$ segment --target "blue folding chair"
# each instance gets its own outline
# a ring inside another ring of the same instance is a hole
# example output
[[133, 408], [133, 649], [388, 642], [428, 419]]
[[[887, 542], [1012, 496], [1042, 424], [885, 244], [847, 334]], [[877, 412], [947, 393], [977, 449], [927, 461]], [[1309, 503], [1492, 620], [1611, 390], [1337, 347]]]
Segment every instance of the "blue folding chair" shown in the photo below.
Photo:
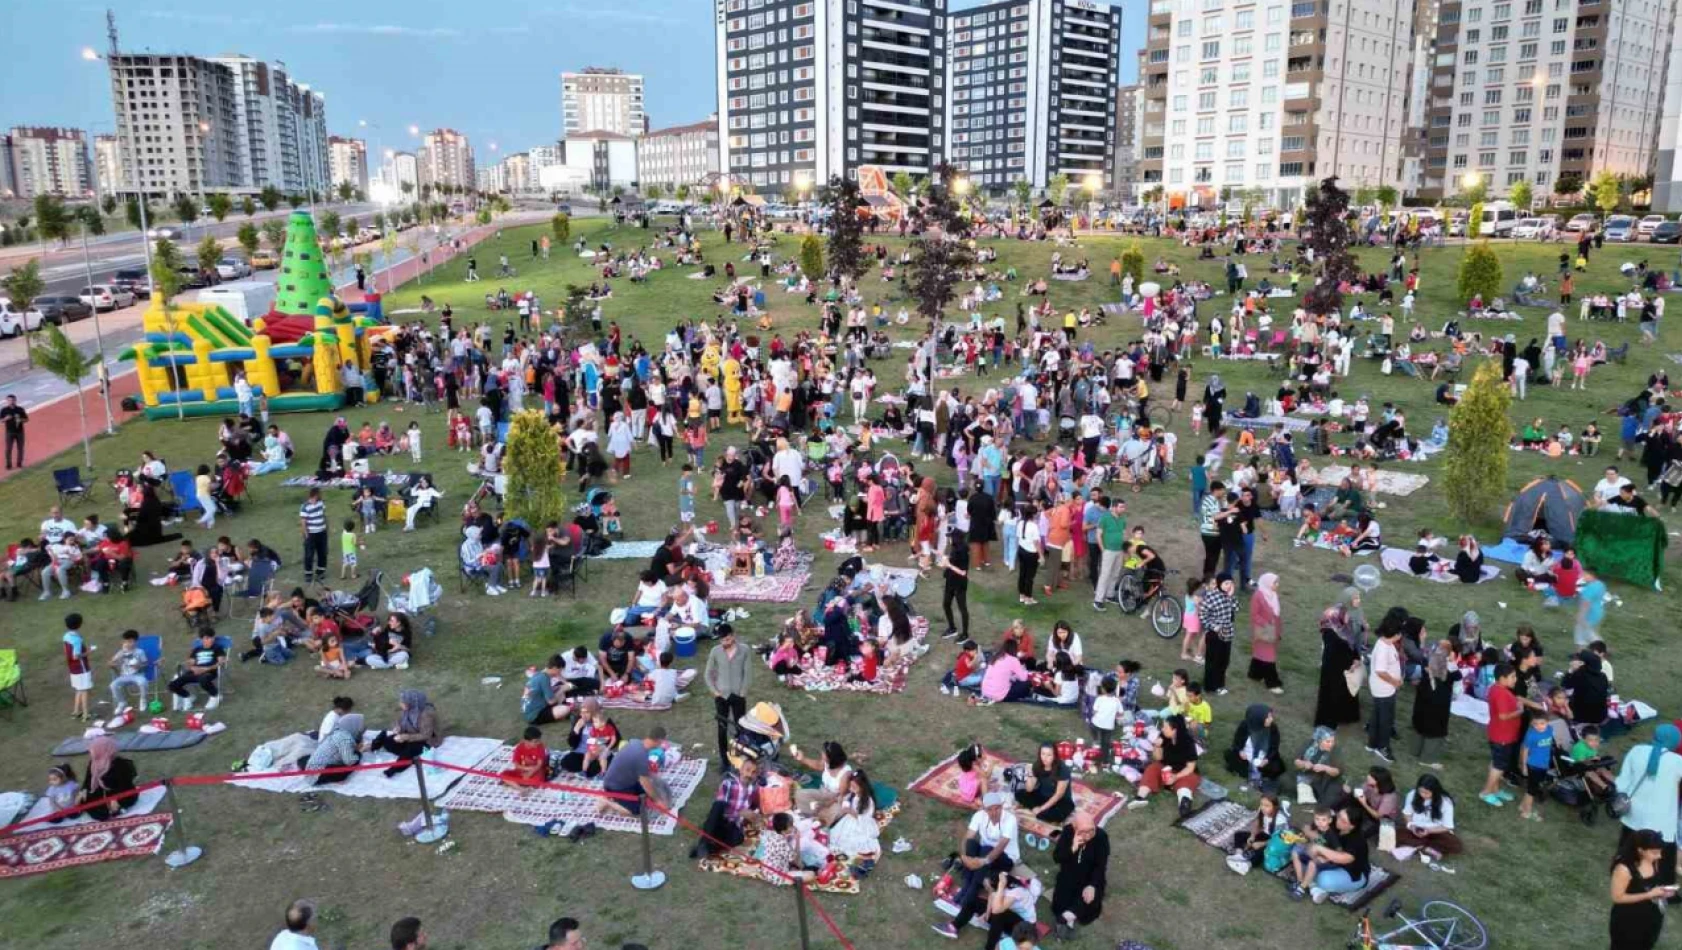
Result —
[[194, 511], [203, 511], [196, 494], [195, 477], [192, 472], [181, 471], [168, 473], [169, 485], [176, 502], [178, 510], [182, 515]]
[[72, 467], [57, 469], [52, 472], [57, 493], [61, 503], [67, 500], [76, 499], [86, 500], [90, 497], [88, 492], [89, 486], [82, 482], [78, 467]]
[[248, 568], [244, 583], [241, 587], [227, 592], [228, 617], [233, 619], [237, 614], [237, 607], [242, 601], [259, 603], [269, 594], [278, 567], [274, 561], [264, 557], [253, 559]]

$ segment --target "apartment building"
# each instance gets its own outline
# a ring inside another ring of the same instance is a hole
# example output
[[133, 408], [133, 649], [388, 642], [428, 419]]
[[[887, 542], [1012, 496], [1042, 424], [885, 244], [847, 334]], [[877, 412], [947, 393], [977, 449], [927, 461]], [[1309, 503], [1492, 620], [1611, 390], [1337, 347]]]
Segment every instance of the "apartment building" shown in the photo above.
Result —
[[94, 184], [86, 137], [82, 130], [56, 127], [13, 127], [6, 136], [0, 136], [0, 166], [6, 166], [4, 175], [16, 197], [30, 199], [43, 194], [69, 198], [83, 198], [94, 194]]
[[927, 175], [945, 151], [947, 0], [715, 0], [720, 172], [764, 192], [778, 193], [816, 186], [837, 175], [853, 176], [860, 165], [881, 166], [889, 175], [903, 171], [916, 176]]
[[562, 73], [562, 99], [563, 137], [586, 131], [606, 131], [633, 137], [643, 135], [647, 130], [647, 118], [644, 106], [644, 77], [639, 74], [628, 74], [616, 68], [589, 67], [579, 72]]
[[414, 153], [388, 150], [379, 172], [379, 181], [401, 195], [401, 186], [406, 183], [411, 186], [411, 192], [418, 192], [419, 182], [419, 160]]
[[418, 168], [419, 186], [448, 185], [471, 190], [478, 184], [473, 153], [467, 136], [453, 129], [439, 128], [425, 134], [422, 145], [415, 155]]
[[1346, 187], [1400, 185], [1413, 31], [1413, 8], [1377, 0], [1151, 0], [1146, 48], [1140, 55], [1143, 124], [1140, 137], [1140, 187], [1162, 187], [1170, 206], [1213, 206], [1224, 196], [1254, 190], [1275, 207], [1295, 208], [1322, 178], [1336, 175]]
[[1675, 18], [1669, 46], [1666, 77], [1654, 173], [1653, 211], [1668, 213], [1682, 211], [1682, 133], [1682, 59], [1682, 43], [1676, 33], [1682, 31], [1682, 15]]
[[176, 195], [259, 190], [250, 185], [241, 156], [245, 132], [235, 102], [240, 93], [232, 71], [226, 64], [188, 55], [116, 52], [106, 55], [111, 83], [120, 166], [124, 175], [123, 192], [165, 201]]
[[1123, 202], [1136, 202], [1140, 190], [1137, 186], [1138, 176], [1140, 113], [1142, 102], [1141, 89], [1137, 84], [1120, 87], [1117, 91], [1115, 106], [1116, 120], [1116, 142], [1114, 162], [1114, 181], [1111, 189]]
[[122, 189], [123, 179], [118, 142], [116, 136], [108, 134], [94, 136], [94, 163], [95, 189], [100, 195], [115, 194]]
[[701, 122], [651, 131], [639, 141], [637, 159], [640, 181], [643, 185], [656, 184], [671, 188], [683, 185], [693, 185], [719, 171], [719, 122], [716, 114]]
[[499, 164], [501, 171], [501, 190], [513, 194], [520, 194], [538, 189], [538, 180], [534, 172], [529, 154], [524, 151], [507, 155]]
[[335, 191], [343, 184], [348, 184], [359, 193], [367, 196], [369, 185], [366, 142], [361, 139], [333, 136], [328, 137], [330, 176], [330, 186]]
[[949, 30], [947, 153], [955, 167], [966, 170], [977, 187], [997, 194], [1023, 179], [1039, 190], [1060, 173], [1077, 186], [1106, 191], [1113, 181], [1116, 137], [1115, 103], [1121, 9], [1089, 0], [1003, 0], [951, 13]]
[[1539, 196], [1552, 193], [1562, 178], [1587, 183], [1600, 172], [1641, 175], [1653, 169], [1657, 159], [1666, 68], [1676, 18], [1672, 0], [1474, 0], [1442, 0], [1439, 9], [1426, 120], [1428, 128], [1421, 197], [1446, 198], [1477, 184], [1498, 196], [1525, 180]]

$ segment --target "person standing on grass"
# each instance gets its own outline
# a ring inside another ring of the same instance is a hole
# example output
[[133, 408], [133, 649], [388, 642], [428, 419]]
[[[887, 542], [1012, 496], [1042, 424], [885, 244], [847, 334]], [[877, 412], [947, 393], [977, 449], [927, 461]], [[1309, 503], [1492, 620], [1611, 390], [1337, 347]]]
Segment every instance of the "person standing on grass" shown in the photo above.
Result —
[[1368, 740], [1366, 749], [1368, 753], [1387, 763], [1395, 761], [1390, 746], [1395, 730], [1395, 717], [1398, 690], [1403, 681], [1400, 644], [1403, 627], [1401, 623], [1381, 624], [1380, 635], [1371, 652], [1368, 686], [1373, 701], [1367, 723]]
[[1656, 870], [1657, 884], [1666, 886], [1677, 884], [1678, 789], [1682, 784], [1682, 756], [1673, 752], [1682, 741], [1682, 730], [1670, 723], [1663, 723], [1655, 729], [1653, 743], [1633, 747], [1624, 757], [1615, 783], [1617, 791], [1629, 797], [1629, 810], [1621, 817], [1620, 844], [1626, 847], [1631, 839], [1650, 833], [1658, 835], [1660, 852]]
[[89, 648], [81, 633], [84, 618], [78, 613], [71, 613], [64, 618], [65, 632], [62, 637], [63, 647], [73, 694], [72, 717], [86, 721], [90, 716], [89, 698], [93, 685]]
[[15, 395], [7, 395], [0, 407], [0, 422], [4, 429], [4, 443], [5, 469], [22, 468], [24, 464], [25, 438], [25, 427], [29, 420], [28, 412], [20, 405]]
[[746, 714], [745, 694], [751, 677], [750, 651], [739, 644], [732, 628], [727, 624], [720, 624], [719, 629], [719, 641], [709, 653], [704, 674], [704, 680], [714, 699], [718, 750], [723, 769], [729, 767], [729, 739], [731, 726]]
[[318, 946], [315, 937], [315, 908], [312, 902], [300, 899], [289, 905], [285, 915], [285, 929], [276, 934], [269, 946], [269, 950], [317, 950]]
[[319, 488], [310, 488], [305, 504], [300, 509], [300, 527], [304, 543], [303, 567], [306, 581], [326, 581], [328, 566], [328, 528], [326, 510]]
[[1199, 619], [1205, 638], [1205, 686], [1216, 695], [1226, 695], [1229, 691], [1225, 684], [1227, 671], [1230, 663], [1235, 624], [1236, 604], [1234, 596], [1234, 582], [1229, 574], [1222, 573], [1216, 577], [1213, 585], [1205, 589], [1198, 606]]
[[[1501, 663], [1495, 667], [1494, 682], [1487, 693], [1488, 717], [1486, 731], [1491, 754], [1491, 763], [1480, 798], [1486, 804], [1497, 808], [1516, 797], [1501, 787], [1503, 775], [1516, 767], [1522, 728], [1522, 706], [1513, 690], [1518, 678], [1517, 670], [1511, 663]], [[1674, 836], [1675, 820], [1671, 824]]]
[[[968, 640], [970, 621], [967, 600], [971, 562], [970, 549], [964, 532], [955, 529], [950, 532], [950, 542], [940, 560], [944, 578], [943, 609], [948, 626], [943, 636], [947, 639], [959, 638]], [[961, 630], [955, 620], [953, 610], [955, 605], [962, 620]]]
[[1610, 894], [1612, 904], [1609, 926], [1612, 950], [1652, 950], [1658, 943], [1665, 917], [1663, 903], [1676, 899], [1676, 885], [1664, 885], [1659, 882], [1665, 845], [1658, 832], [1641, 831], [1625, 837], [1612, 864]]
[[1093, 609], [1101, 612], [1106, 609], [1105, 603], [1115, 597], [1126, 548], [1126, 503], [1118, 498], [1112, 501], [1107, 512], [1100, 517], [1097, 526], [1097, 538], [1100, 555], [1098, 576], [1093, 595]]

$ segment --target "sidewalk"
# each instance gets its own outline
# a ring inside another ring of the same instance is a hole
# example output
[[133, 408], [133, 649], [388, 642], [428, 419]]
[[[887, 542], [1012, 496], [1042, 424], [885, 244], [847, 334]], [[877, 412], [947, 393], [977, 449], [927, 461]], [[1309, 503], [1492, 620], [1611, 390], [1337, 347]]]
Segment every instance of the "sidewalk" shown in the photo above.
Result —
[[[31, 418], [26, 431], [26, 451], [32, 465], [79, 445], [81, 431], [75, 394], [72, 390], [32, 405], [23, 400]], [[424, 268], [418, 256], [407, 259], [370, 276], [370, 286], [387, 286], [387, 274], [394, 276], [398, 286], [445, 265], [460, 255], [435, 247], [428, 251], [428, 261]], [[137, 374], [132, 369], [111, 378], [111, 397], [113, 413], [119, 426], [141, 413], [124, 413], [119, 405], [121, 398], [139, 393]], [[473, 228], [457, 236], [470, 249], [502, 229], [534, 223], [516, 214], [491, 225]], [[105, 420], [97, 382], [84, 387], [90, 436], [103, 433]], [[361, 300], [352, 281], [340, 286], [339, 291], [347, 303]], [[72, 329], [87, 327], [86, 337], [92, 339], [91, 320], [70, 325]], [[8, 470], [0, 470], [0, 482], [26, 469]], [[112, 332], [108, 327], [105, 333], [109, 347]]]

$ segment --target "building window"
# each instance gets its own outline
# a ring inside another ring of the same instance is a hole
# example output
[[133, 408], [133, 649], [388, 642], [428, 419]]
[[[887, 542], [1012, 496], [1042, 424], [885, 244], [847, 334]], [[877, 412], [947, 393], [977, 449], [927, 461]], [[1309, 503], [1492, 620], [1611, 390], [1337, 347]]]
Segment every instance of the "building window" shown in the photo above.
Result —
[[1284, 162], [1279, 165], [1279, 173], [1281, 177], [1291, 177], [1303, 175], [1304, 163], [1300, 162]]
[[1217, 40], [1209, 40], [1202, 43], [1201, 52], [1201, 58], [1206, 61], [1220, 58], [1221, 43]]

